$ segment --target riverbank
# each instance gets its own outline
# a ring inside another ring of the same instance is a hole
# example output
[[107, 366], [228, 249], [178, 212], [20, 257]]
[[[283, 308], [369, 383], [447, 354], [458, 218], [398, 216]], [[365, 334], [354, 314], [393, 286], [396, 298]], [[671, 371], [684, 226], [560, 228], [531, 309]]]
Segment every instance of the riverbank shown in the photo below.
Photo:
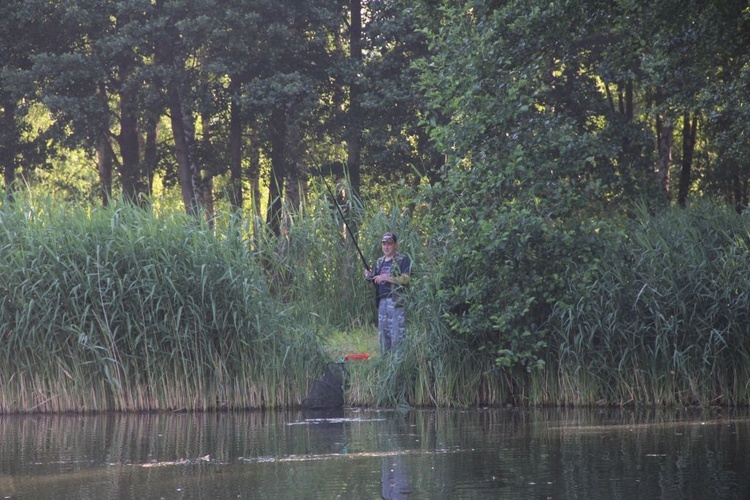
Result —
[[[212, 227], [180, 214], [157, 215], [138, 208], [123, 206], [86, 210], [52, 203], [27, 210], [16, 208], [2, 212], [0, 294], [0, 413], [134, 412], [145, 411], [177, 412], [299, 407], [325, 364], [352, 353], [369, 352], [369, 361], [347, 363], [352, 376], [346, 404], [371, 407], [634, 406], [671, 407], [745, 406], [750, 402], [750, 264], [747, 259], [750, 225], [743, 217], [711, 206], [650, 216], [617, 231], [609, 226], [585, 236], [598, 239], [560, 275], [561, 261], [545, 268], [547, 260], [531, 253], [495, 267], [491, 283], [470, 275], [458, 286], [447, 288], [445, 276], [455, 268], [437, 245], [420, 245], [414, 234], [403, 239], [418, 265], [408, 296], [408, 335], [397, 354], [379, 357], [371, 288], [363, 281], [361, 265], [347, 241], [341, 241], [338, 223], [322, 214], [300, 219], [282, 238], [244, 220]], [[523, 283], [532, 285], [505, 307], [503, 299], [514, 294], [528, 265], [535, 266]], [[387, 221], [374, 218], [368, 233], [378, 234]], [[507, 278], [502, 290], [487, 292], [500, 275]], [[501, 310], [501, 315], [489, 314], [484, 305]], [[523, 296], [527, 309], [518, 309]]]

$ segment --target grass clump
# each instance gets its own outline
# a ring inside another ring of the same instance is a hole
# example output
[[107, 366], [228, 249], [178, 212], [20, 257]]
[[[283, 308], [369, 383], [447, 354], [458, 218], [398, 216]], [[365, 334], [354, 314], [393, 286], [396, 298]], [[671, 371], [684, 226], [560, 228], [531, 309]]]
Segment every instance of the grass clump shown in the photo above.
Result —
[[578, 270], [570, 284], [572, 301], [561, 302], [553, 318], [559, 335], [556, 347], [561, 384], [569, 389], [561, 390], [560, 399], [567, 401], [668, 405], [737, 405], [750, 403], [750, 388], [746, 382], [750, 377], [750, 309], [748, 255], [750, 231], [746, 217], [714, 204], [702, 203], [685, 210], [675, 209], [653, 216], [644, 211], [629, 232], [609, 233], [609, 250], [600, 256], [596, 266]]
[[235, 228], [218, 235], [193, 219], [177, 215], [157, 218], [142, 210], [127, 206], [89, 210], [49, 205], [26, 210], [3, 207], [0, 249], [6, 258], [0, 278], [0, 378], [3, 388], [2, 411], [199, 410], [290, 405], [300, 401], [299, 389], [306, 385], [311, 365], [323, 355], [312, 328], [294, 320], [294, 312], [271, 296], [256, 253]]

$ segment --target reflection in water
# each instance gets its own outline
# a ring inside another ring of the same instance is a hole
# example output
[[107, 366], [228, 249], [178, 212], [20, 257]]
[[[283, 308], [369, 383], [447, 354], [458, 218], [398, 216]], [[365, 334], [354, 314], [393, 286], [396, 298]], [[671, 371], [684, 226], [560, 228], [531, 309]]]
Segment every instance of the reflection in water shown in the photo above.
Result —
[[392, 500], [396, 500], [409, 498], [410, 491], [408, 470], [404, 458], [398, 455], [387, 456], [382, 458], [381, 469], [381, 495], [383, 499]]
[[551, 410], [385, 411], [346, 409], [333, 412], [266, 412], [191, 414], [0, 416], [0, 498], [327, 498], [457, 499], [494, 498], [729, 499], [750, 497], [750, 453], [750, 419], [747, 412], [628, 411], [622, 410]]
[[400, 453], [414, 447], [412, 442], [415, 435], [415, 419], [409, 419], [410, 412], [399, 411], [393, 413], [379, 434], [380, 441], [378, 447], [391, 454], [383, 457], [380, 464], [381, 497], [390, 500], [398, 500], [408, 498], [411, 491], [409, 483], [409, 471], [406, 456]]
[[400, 500], [409, 498], [410, 490], [409, 473], [405, 456], [397, 453], [397, 452], [412, 449], [412, 438], [416, 426], [415, 419], [409, 420], [409, 412], [399, 411], [392, 414], [385, 427], [387, 431], [381, 432], [379, 436], [382, 440], [379, 444], [379, 448], [385, 449], [389, 452], [396, 452], [392, 455], [384, 456], [381, 460], [381, 495], [383, 499], [392, 500]]

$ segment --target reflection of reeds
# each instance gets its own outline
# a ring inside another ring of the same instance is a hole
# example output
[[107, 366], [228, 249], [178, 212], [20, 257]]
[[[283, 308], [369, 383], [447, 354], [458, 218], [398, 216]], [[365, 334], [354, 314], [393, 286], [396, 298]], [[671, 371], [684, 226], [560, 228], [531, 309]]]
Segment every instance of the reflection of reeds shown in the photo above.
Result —
[[[273, 447], [280, 447], [277, 454], [298, 453], [307, 445], [295, 443], [299, 438], [297, 431], [285, 425], [290, 419], [300, 419], [300, 412], [249, 411], [245, 412], [176, 414], [156, 413], [112, 413], [97, 415], [63, 415], [9, 416], [0, 418], [0, 457], [17, 457], [23, 450], [23, 460], [28, 463], [49, 463], [51, 459], [62, 464], [74, 465], [78, 461], [114, 465], [138, 465], [146, 463], [200, 458], [210, 454], [211, 461], [224, 462], [239, 456], [258, 456], [276, 452]], [[3, 464], [4, 469], [14, 465]]]
[[[331, 491], [331, 486], [348, 498], [372, 497], [366, 478], [380, 465], [380, 457], [402, 457], [411, 478], [430, 498], [441, 498], [448, 487], [457, 492], [462, 487], [492, 486], [487, 496], [500, 497], [510, 487], [522, 487], [532, 481], [554, 481], [554, 488], [572, 497], [601, 498], [603, 492], [622, 493], [622, 484], [631, 479], [641, 493], [667, 491], [675, 498], [739, 498], [737, 477], [747, 468], [747, 410], [727, 411], [726, 420], [707, 422], [711, 412], [673, 410], [531, 408], [526, 409], [374, 411], [366, 410], [310, 417], [303, 411], [258, 411], [242, 412], [0, 416], [0, 488], [5, 496], [44, 498], [51, 487], [59, 498], [167, 497], [173, 484], [197, 489], [205, 483], [213, 497], [230, 497], [250, 490], [253, 498], [283, 497], [306, 498], [310, 492]], [[281, 484], [283, 491], [275, 495], [266, 493]], [[710, 495], [717, 491], [728, 491], [726, 495]], [[538, 491], [524, 497], [538, 498]]]

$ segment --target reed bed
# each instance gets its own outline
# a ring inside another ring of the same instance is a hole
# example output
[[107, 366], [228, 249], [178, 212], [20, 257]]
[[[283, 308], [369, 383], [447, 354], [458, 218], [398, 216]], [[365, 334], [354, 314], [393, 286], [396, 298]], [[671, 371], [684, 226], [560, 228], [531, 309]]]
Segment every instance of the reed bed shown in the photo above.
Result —
[[3, 392], [0, 412], [42, 412], [132, 410], [201, 410], [298, 405], [311, 374], [310, 367], [324, 355], [309, 323], [295, 322], [294, 311], [271, 294], [256, 254], [236, 227], [216, 236], [207, 226], [179, 214], [157, 219], [146, 211], [126, 206], [91, 211], [49, 204], [24, 209], [3, 207], [0, 243], [5, 268], [0, 275], [0, 380]]
[[457, 407], [515, 405], [523, 406], [664, 405], [746, 405], [750, 400], [750, 272], [747, 261], [750, 227], [745, 218], [711, 203], [652, 216], [644, 211], [629, 222], [610, 221], [579, 240], [592, 242], [592, 259], [571, 259], [564, 281], [567, 285], [543, 328], [549, 332], [544, 369], [499, 368], [492, 345], [480, 346], [450, 331], [440, 288], [450, 246], [449, 236], [437, 241], [429, 236], [428, 225], [399, 210], [396, 200], [368, 211], [355, 199], [346, 211], [358, 227], [358, 243], [370, 264], [380, 255], [379, 238], [386, 229], [399, 233], [399, 250], [408, 253], [415, 265], [408, 294], [407, 340], [397, 352], [383, 357], [378, 352], [373, 288], [363, 281], [363, 265], [343, 221], [327, 195], [310, 198], [304, 211], [289, 210], [284, 232], [277, 237], [256, 220], [231, 220], [212, 227], [171, 211], [156, 214], [126, 205], [93, 209], [76, 208], [43, 200], [0, 207], [0, 251], [4, 257], [0, 277], [0, 412], [199, 411], [298, 406], [326, 363], [350, 353], [370, 352], [369, 361], [347, 363], [351, 376], [347, 405]]
[[750, 229], [747, 219], [724, 207], [703, 203], [686, 210], [672, 210], [653, 217], [642, 211], [639, 223], [626, 233], [611, 233], [608, 253], [602, 256], [595, 269], [579, 270], [571, 284], [571, 302], [558, 308], [553, 320], [559, 325], [554, 364], [559, 366], [557, 401], [573, 404], [724, 405], [747, 405], [750, 399], [750, 312], [748, 253]]

